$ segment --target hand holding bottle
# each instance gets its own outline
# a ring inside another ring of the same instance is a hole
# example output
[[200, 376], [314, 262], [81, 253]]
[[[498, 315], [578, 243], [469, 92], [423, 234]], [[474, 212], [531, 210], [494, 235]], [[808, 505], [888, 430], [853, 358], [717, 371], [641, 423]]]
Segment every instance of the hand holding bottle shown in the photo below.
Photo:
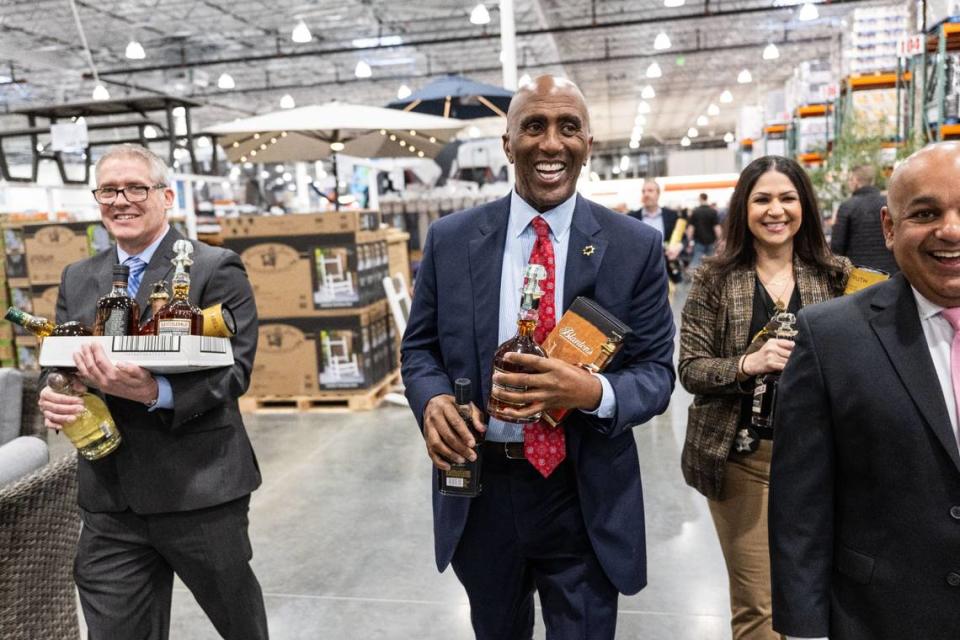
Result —
[[110, 361], [100, 344], [92, 343], [83, 345], [80, 350], [74, 354], [74, 361], [81, 379], [89, 385], [97, 388], [107, 394], [147, 404], [158, 397], [158, 385], [152, 374], [148, 371], [136, 365], [120, 362], [115, 364]]
[[779, 372], [783, 370], [794, 347], [794, 341], [785, 339], [771, 338], [765, 341], [761, 348], [745, 356], [741, 365], [741, 369], [745, 375], [749, 377], [774, 372]]
[[[423, 433], [428, 455], [436, 467], [446, 471], [450, 469], [450, 462], [462, 463], [466, 460], [475, 460], [476, 454], [473, 449], [477, 443], [477, 438], [460, 416], [454, 396], [444, 394], [435, 396], [429, 400], [424, 411], [423, 424]], [[480, 435], [486, 431], [480, 410], [471, 403], [473, 430]]]
[[44, 418], [44, 427], [59, 431], [63, 429], [65, 425], [71, 424], [84, 409], [82, 394], [86, 392], [86, 387], [74, 377], [72, 384], [78, 395], [70, 395], [58, 392], [46, 385], [39, 393], [38, 405]]
[[[594, 410], [599, 406], [602, 396], [602, 385], [597, 378], [582, 368], [558, 359], [544, 358], [526, 354], [510, 353], [506, 355], [508, 361], [526, 368], [533, 373], [517, 373], [495, 372], [493, 396], [508, 406], [502, 411], [511, 418], [520, 419], [539, 414], [542, 410], [557, 408]], [[507, 391], [504, 387], [521, 388], [526, 387], [526, 391], [518, 392]], [[510, 405], [523, 405], [520, 409]]]

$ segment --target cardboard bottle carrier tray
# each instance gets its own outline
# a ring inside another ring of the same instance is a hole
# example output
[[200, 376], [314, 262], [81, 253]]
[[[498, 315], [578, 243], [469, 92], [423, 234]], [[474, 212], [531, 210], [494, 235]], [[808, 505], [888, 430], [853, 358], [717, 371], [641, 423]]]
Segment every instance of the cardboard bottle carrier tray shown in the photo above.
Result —
[[44, 339], [40, 352], [39, 363], [40, 367], [74, 367], [73, 355], [85, 344], [100, 343], [112, 363], [123, 362], [135, 364], [156, 373], [178, 373], [230, 366], [235, 362], [229, 339], [220, 337], [163, 335], [159, 336], [94, 336], [62, 337], [52, 336]]

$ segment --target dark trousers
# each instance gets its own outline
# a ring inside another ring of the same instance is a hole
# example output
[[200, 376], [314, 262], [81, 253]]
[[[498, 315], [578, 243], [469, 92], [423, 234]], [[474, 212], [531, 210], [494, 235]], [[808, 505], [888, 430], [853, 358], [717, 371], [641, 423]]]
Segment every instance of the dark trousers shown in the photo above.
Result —
[[173, 572], [182, 579], [222, 637], [231, 640], [260, 640], [269, 638], [261, 588], [249, 565], [252, 554], [247, 531], [249, 500], [247, 496], [228, 503], [194, 511], [141, 515], [128, 511], [117, 513], [94, 513], [82, 511], [83, 523], [74, 570], [82, 607], [91, 640], [167, 640], [169, 633]]
[[534, 622], [534, 589], [539, 593], [548, 640], [601, 640], [614, 638], [618, 593], [601, 568], [588, 539], [570, 462], [565, 460], [546, 480], [526, 461], [490, 455], [485, 452], [482, 474], [482, 494], [473, 500], [467, 523], [452, 562], [454, 570], [467, 592], [471, 608], [471, 620], [477, 640], [527, 640], [532, 637]]

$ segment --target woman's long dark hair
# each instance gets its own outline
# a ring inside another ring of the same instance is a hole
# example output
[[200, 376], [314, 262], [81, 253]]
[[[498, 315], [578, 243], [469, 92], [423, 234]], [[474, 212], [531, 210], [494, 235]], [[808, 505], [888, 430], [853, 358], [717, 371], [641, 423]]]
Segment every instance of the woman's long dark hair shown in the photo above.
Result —
[[742, 172], [732, 195], [724, 228], [725, 245], [723, 251], [708, 262], [713, 272], [722, 278], [738, 267], [753, 267], [756, 260], [754, 237], [748, 228], [748, 204], [749, 196], [760, 176], [769, 171], [776, 171], [783, 174], [790, 180], [797, 192], [802, 212], [801, 225], [793, 240], [793, 255], [822, 272], [836, 276], [842, 274], [842, 268], [829, 249], [823, 233], [821, 219], [814, 189], [810, 180], [804, 169], [796, 161], [780, 156], [770, 155], [753, 160]]

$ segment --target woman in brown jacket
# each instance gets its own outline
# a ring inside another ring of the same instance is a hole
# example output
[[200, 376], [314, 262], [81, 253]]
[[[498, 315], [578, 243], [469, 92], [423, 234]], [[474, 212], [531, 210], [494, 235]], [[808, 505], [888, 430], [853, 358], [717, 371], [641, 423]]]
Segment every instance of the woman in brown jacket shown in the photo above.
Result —
[[730, 203], [724, 234], [725, 248], [696, 272], [682, 315], [679, 366], [680, 384], [695, 396], [690, 409], [681, 466], [687, 483], [707, 497], [729, 574], [733, 640], [763, 640], [780, 638], [772, 629], [769, 556], [767, 537], [767, 509], [772, 431], [748, 427], [755, 376], [782, 371], [793, 347], [792, 341], [772, 338], [748, 354], [750, 340], [780, 311], [796, 312], [801, 308], [842, 294], [851, 266], [848, 260], [832, 256], [825, 240], [814, 190], [804, 170], [795, 161], [775, 155], [755, 159], [742, 171]]

